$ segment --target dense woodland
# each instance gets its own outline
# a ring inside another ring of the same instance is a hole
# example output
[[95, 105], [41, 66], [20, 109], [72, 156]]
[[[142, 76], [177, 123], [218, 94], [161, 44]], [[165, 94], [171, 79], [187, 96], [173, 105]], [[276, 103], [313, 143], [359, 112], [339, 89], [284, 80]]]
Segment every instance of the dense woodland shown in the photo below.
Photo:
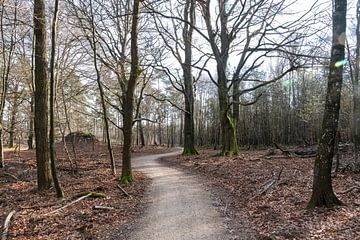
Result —
[[[311, 1], [281, 0], [176, 0], [172, 1], [152, 0], [95, 0], [73, 1], [61, 0], [45, 1], [2, 0], [0, 4], [0, 124], [1, 168], [7, 167], [3, 152], [3, 147], [18, 148], [24, 145], [36, 149], [38, 190], [47, 190], [54, 182], [58, 197], [63, 197], [61, 182], [57, 179], [55, 146], [58, 142], [66, 150], [70, 162], [75, 153], [74, 146], [82, 141], [101, 141], [107, 144], [112, 174], [116, 174], [119, 167], [112, 146], [122, 144], [121, 182], [132, 182], [131, 151], [132, 147], [153, 145], [170, 147], [184, 146], [183, 155], [194, 155], [203, 147], [215, 149], [223, 156], [237, 156], [244, 149], [263, 149], [275, 146], [283, 151], [291, 146], [313, 147], [319, 143], [315, 165], [314, 194], [309, 207], [341, 204], [332, 192], [331, 181], [332, 158], [339, 144], [351, 146], [353, 160], [350, 168], [357, 171], [359, 164], [360, 130], [360, 2], [343, 0], [329, 1]], [[316, 177], [327, 176], [325, 187], [323, 182], [317, 182]]]

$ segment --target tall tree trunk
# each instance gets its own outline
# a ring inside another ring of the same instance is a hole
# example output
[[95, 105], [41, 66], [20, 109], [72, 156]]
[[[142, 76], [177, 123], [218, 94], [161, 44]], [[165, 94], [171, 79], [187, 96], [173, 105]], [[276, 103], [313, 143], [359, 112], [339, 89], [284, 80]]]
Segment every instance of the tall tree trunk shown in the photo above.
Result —
[[124, 140], [122, 160], [122, 169], [121, 182], [128, 183], [134, 181], [133, 177], [131, 163], [131, 155], [132, 133], [133, 122], [134, 104], [134, 93], [140, 69], [139, 68], [138, 43], [138, 36], [139, 10], [140, 0], [134, 0], [133, 3], [132, 28], [131, 35], [131, 69], [130, 76], [123, 101], [123, 126]]
[[322, 125], [322, 133], [320, 139], [314, 167], [314, 173], [312, 195], [309, 203], [308, 204], [308, 208], [313, 208], [319, 206], [331, 207], [335, 205], [340, 205], [341, 201], [336, 197], [333, 191], [331, 173], [332, 161], [334, 154], [334, 147], [337, 129], [338, 125], [340, 104], [343, 75], [343, 68], [345, 53], [344, 49], [346, 36], [346, 20], [347, 0], [335, 0], [333, 3], [333, 33], [331, 54], [330, 69], [328, 79], [328, 85], [326, 97], [325, 108]]
[[198, 153], [195, 147], [194, 114], [194, 97], [192, 69], [192, 45], [193, 27], [195, 23], [195, 0], [186, 0], [184, 11], [184, 15], [185, 25], [183, 29], [183, 36], [185, 48], [184, 47], [185, 56], [185, 60], [182, 66], [184, 78], [184, 97], [185, 101], [184, 124], [184, 144], [183, 155], [193, 155]]
[[55, 105], [56, 92], [55, 85], [56, 87], [55, 70], [56, 46], [57, 25], [58, 17], [59, 4], [59, 0], [55, 0], [55, 4], [54, 11], [52, 26], [51, 52], [50, 67], [50, 107], [49, 111], [50, 123], [49, 129], [50, 127], [49, 136], [50, 150], [51, 172], [53, 179], [56, 192], [58, 198], [63, 198], [64, 194], [57, 174], [56, 163], [56, 156], [55, 133], [55, 109], [54, 105]]
[[355, 58], [355, 62], [352, 76], [353, 82], [353, 114], [354, 148], [354, 153], [355, 157], [356, 165], [360, 166], [360, 83], [359, 85], [360, 77], [360, 0], [357, 1], [356, 14], [357, 23], [356, 28], [356, 41]]
[[48, 112], [48, 107], [47, 103], [48, 99], [47, 66], [47, 50], [46, 52], [47, 44], [46, 22], [45, 13], [45, 0], [34, 0], [34, 21], [35, 49], [35, 116], [35, 130], [36, 150], [37, 172], [37, 178], [38, 190], [42, 191], [46, 189], [50, 188], [52, 182], [51, 169], [49, 158], [48, 135], [48, 120], [47, 116]]
[[95, 34], [95, 23], [94, 16], [92, 8], [92, 1], [90, 1], [91, 20], [92, 28], [92, 38], [93, 58], [93, 62], [96, 72], [96, 78], [99, 90], [101, 102], [105, 132], [106, 140], [110, 159], [112, 174], [116, 176], [116, 171], [115, 162], [113, 154], [112, 145], [110, 136], [108, 119], [107, 114], [107, 110], [105, 102], [103, 87], [101, 81], [101, 76], [97, 63], [97, 50]]
[[34, 41], [33, 39], [32, 45], [31, 64], [31, 80], [29, 86], [31, 90], [30, 103], [30, 107], [29, 126], [29, 130], [27, 144], [28, 142], [28, 149], [30, 150], [34, 148], [33, 140], [34, 138], [34, 99], [35, 85], [34, 80], [35, 82], [35, 61], [34, 63], [35, 57], [35, 35], [33, 35]]

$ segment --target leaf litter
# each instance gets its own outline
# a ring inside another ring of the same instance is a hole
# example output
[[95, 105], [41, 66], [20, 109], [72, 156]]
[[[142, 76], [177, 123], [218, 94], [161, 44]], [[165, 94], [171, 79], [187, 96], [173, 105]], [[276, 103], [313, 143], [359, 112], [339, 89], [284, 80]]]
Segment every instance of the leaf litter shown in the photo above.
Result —
[[[139, 213], [145, 201], [143, 197], [146, 189], [150, 183], [150, 179], [140, 172], [135, 172], [136, 184], [120, 185], [130, 196], [125, 195], [119, 187], [119, 172], [121, 172], [121, 147], [114, 145], [114, 153], [116, 161], [118, 174], [113, 176], [110, 169], [110, 161], [108, 157], [106, 145], [101, 143], [96, 143], [93, 150], [91, 144], [78, 144], [76, 148], [77, 160], [79, 168], [77, 174], [72, 171], [66, 154], [60, 144], [57, 146], [58, 172], [61, 183], [66, 196], [65, 200], [57, 199], [53, 188], [43, 193], [39, 193], [36, 188], [36, 162], [34, 150], [27, 150], [17, 151], [9, 150], [5, 152], [5, 168], [0, 170], [0, 218], [1, 230], [6, 217], [12, 210], [17, 210], [11, 221], [8, 236], [8, 240], [43, 239], [102, 239], [104, 234], [110, 232], [135, 218]], [[76, 195], [84, 192], [98, 192], [106, 194], [106, 198], [96, 198], [88, 197], [53, 214], [45, 215], [48, 213], [65, 205], [75, 199]], [[135, 148], [132, 156], [167, 152], [167, 148], [157, 147], [147, 147], [143, 148]]]
[[302, 158], [290, 156], [284, 156], [280, 151], [268, 158], [266, 150], [252, 150], [242, 151], [240, 155], [235, 157], [227, 157], [217, 156], [218, 151], [210, 150], [201, 150], [199, 156], [182, 156], [161, 159], [166, 163], [180, 168], [188, 172], [200, 175], [222, 204], [221, 208], [231, 228], [241, 236], [241, 232], [247, 229], [251, 229], [248, 237], [241, 237], [237, 239], [360, 239], [360, 205], [359, 196], [360, 188], [352, 188], [360, 182], [360, 175], [349, 171], [339, 172], [333, 179], [333, 186], [336, 194], [346, 204], [332, 209], [318, 208], [312, 211], [305, 209], [311, 195], [314, 158]]

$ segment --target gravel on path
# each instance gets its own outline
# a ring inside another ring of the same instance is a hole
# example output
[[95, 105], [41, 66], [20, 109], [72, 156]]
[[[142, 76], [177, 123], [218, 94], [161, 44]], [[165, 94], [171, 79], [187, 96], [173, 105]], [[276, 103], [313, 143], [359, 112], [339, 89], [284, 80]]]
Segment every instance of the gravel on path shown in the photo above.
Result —
[[157, 160], [162, 157], [174, 156], [181, 153], [181, 151], [177, 151], [173, 153], [144, 156], [133, 159], [133, 165], [136, 170], [141, 171], [148, 175], [153, 180], [148, 195], [150, 201], [144, 212], [137, 221], [119, 236], [112, 239], [149, 240], [227, 240], [234, 239], [226, 228], [225, 224], [216, 208], [212, 203], [210, 193], [206, 191], [204, 187], [196, 177], [186, 174], [180, 170], [165, 166]]

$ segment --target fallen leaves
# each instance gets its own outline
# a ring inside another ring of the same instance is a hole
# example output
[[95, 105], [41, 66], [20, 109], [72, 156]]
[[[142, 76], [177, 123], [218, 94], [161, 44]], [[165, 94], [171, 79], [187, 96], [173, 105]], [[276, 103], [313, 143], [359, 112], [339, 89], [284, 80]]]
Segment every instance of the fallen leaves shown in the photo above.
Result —
[[[12, 152], [5, 152], [6, 169], [0, 169], [0, 224], [3, 224], [8, 213], [14, 209], [18, 211], [11, 221], [8, 236], [8, 240], [43, 239], [51, 240], [62, 239], [103, 239], [104, 234], [110, 233], [135, 217], [144, 201], [143, 196], [146, 189], [150, 182], [141, 172], [135, 172], [136, 183], [120, 186], [131, 198], [125, 195], [123, 191], [118, 188], [118, 176], [112, 176], [106, 146], [102, 144], [97, 144], [94, 152], [91, 145], [82, 144], [77, 146], [76, 150], [79, 169], [78, 173], [73, 172], [60, 144], [57, 149], [58, 159], [63, 159], [58, 164], [60, 180], [67, 198], [66, 202], [56, 199], [53, 188], [40, 195], [36, 189], [36, 180], [35, 155], [34, 151], [21, 151], [19, 155]], [[67, 203], [72, 201], [72, 197], [82, 192], [102, 192], [106, 194], [107, 198], [94, 198], [88, 197], [65, 208], [53, 214], [45, 215], [53, 211], [59, 209]], [[134, 149], [133, 156], [153, 153], [161, 153], [169, 150], [165, 148], [155, 147], [147, 147], [140, 149]], [[118, 167], [120, 169], [121, 148], [114, 146], [114, 152]]]
[[341, 198], [347, 205], [328, 210], [320, 208], [313, 211], [306, 210], [306, 205], [311, 194], [313, 158], [306, 158], [288, 157], [278, 153], [267, 159], [267, 151], [243, 151], [239, 157], [217, 157], [215, 151], [209, 150], [202, 150], [199, 156], [189, 157], [165, 158], [163, 161], [194, 173], [200, 174], [211, 188], [215, 189], [215, 193], [226, 206], [228, 217], [233, 218], [229, 223], [232, 228], [238, 228], [241, 223], [249, 221], [249, 228], [255, 229], [258, 234], [255, 239], [360, 239], [360, 207], [356, 202], [358, 198], [358, 192], [355, 188], [348, 192], [360, 179], [359, 175], [348, 173], [337, 174], [333, 181], [335, 192], [342, 192]]

